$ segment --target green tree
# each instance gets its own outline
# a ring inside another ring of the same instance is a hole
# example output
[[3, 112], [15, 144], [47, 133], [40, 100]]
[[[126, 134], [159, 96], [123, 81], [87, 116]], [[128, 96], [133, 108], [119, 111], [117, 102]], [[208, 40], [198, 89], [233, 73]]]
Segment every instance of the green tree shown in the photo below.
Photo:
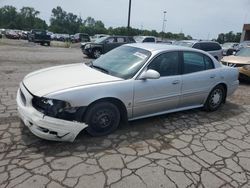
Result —
[[30, 7], [23, 7], [20, 11], [19, 16], [20, 14], [21, 20], [22, 28], [26, 30], [29, 30], [33, 28], [35, 24], [35, 19], [40, 12], [35, 10], [34, 8]]
[[0, 9], [0, 27], [3, 28], [15, 29], [17, 26], [17, 21], [16, 23], [18, 15], [16, 8], [12, 6], [5, 6], [1, 8]]
[[231, 31], [227, 33], [220, 33], [218, 36], [216, 41], [222, 44], [226, 42], [240, 42], [241, 34], [242, 33], [237, 32], [239, 33], [233, 33], [235, 32]]
[[74, 34], [78, 32], [79, 32], [81, 24], [82, 24], [82, 19], [72, 13], [68, 13], [65, 11], [59, 6], [57, 7], [52, 9], [52, 16], [50, 20], [51, 25], [50, 26], [50, 30], [57, 33], [61, 33]]
[[103, 22], [99, 20], [95, 20], [95, 19], [91, 17], [87, 17], [84, 21], [80, 28], [80, 32], [82, 33], [86, 33], [90, 35], [99, 34], [104, 34], [108, 33], [107, 29], [106, 29], [104, 24]]
[[39, 15], [39, 11], [36, 11], [34, 8], [30, 7], [24, 7], [18, 12], [15, 7], [11, 6], [5, 6], [1, 8], [0, 9], [0, 26], [1, 28], [12, 29], [16, 29], [29, 30], [34, 28], [39, 29], [46, 29], [47, 27], [47, 25], [45, 21], [37, 17]]

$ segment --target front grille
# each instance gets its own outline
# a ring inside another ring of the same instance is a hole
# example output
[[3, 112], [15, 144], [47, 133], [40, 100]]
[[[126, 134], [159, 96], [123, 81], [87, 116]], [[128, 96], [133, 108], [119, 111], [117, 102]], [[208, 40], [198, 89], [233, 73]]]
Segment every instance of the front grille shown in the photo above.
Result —
[[26, 105], [26, 99], [21, 89], [20, 90], [20, 96], [23, 104]]

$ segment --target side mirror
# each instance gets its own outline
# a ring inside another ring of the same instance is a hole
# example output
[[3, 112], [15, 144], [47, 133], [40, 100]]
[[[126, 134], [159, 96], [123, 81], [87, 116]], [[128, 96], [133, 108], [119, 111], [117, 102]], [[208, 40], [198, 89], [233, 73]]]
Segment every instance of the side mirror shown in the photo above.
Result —
[[158, 72], [154, 70], [150, 69], [144, 72], [140, 75], [139, 79], [159, 79], [160, 77], [160, 76], [159, 72]]

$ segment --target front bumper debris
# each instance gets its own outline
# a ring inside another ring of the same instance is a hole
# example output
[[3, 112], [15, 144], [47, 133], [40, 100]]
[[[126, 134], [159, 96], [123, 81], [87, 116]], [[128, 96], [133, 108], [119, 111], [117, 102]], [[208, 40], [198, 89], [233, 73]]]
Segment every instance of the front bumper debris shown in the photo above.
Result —
[[73, 121], [69, 121], [51, 117], [46, 116], [34, 108], [31, 101], [33, 97], [26, 89], [23, 85], [24, 84], [20, 84], [20, 89], [18, 90], [17, 97], [17, 106], [18, 112], [20, 117], [24, 123], [30, 130], [33, 134], [41, 138], [49, 140], [60, 141], [68, 141], [73, 142], [76, 137], [82, 130], [88, 126], [87, 124]]

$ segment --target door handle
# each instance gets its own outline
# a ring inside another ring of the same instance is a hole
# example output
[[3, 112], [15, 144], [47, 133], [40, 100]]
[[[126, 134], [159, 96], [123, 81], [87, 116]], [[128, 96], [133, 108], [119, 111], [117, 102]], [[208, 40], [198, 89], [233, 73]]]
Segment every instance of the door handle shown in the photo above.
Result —
[[211, 79], [216, 77], [216, 75], [210, 75], [210, 77]]
[[178, 80], [176, 80], [171, 83], [174, 85], [179, 84], [181, 82]]

